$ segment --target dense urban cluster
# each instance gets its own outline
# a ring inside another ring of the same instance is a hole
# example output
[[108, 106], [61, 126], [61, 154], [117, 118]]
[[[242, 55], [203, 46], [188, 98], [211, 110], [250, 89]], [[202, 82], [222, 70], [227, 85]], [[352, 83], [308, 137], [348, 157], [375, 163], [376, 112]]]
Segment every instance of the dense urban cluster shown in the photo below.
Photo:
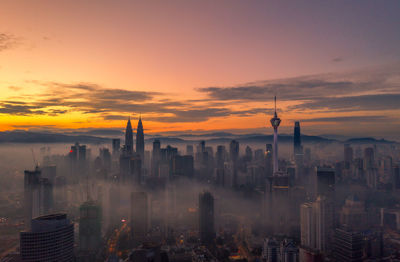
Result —
[[178, 261], [262, 261], [266, 262], [331, 261], [400, 261], [400, 212], [398, 193], [400, 189], [399, 146], [394, 143], [365, 144], [354, 141], [341, 144], [341, 158], [323, 158], [319, 152], [332, 150], [328, 144], [303, 144], [299, 121], [294, 123], [293, 142], [287, 159], [278, 154], [278, 128], [281, 121], [276, 112], [270, 122], [274, 131], [274, 140], [272, 144], [242, 146], [236, 139], [219, 145], [203, 141], [178, 147], [163, 145], [156, 137], [151, 144], [145, 144], [142, 118], [138, 120], [135, 139], [130, 118], [127, 123], [123, 145], [118, 137], [108, 145], [103, 145], [96, 156], [87, 145], [75, 143], [65, 155], [43, 153], [43, 161], [31, 170], [25, 170], [21, 206], [24, 211], [18, 247], [9, 251], [1, 261], [111, 261], [157, 262]]

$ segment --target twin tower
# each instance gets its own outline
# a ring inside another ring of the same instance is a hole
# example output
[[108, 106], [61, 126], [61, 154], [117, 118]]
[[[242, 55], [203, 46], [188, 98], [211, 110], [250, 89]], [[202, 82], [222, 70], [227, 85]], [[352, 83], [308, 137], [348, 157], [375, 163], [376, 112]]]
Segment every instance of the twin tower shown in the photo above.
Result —
[[[138, 122], [136, 134], [136, 153], [139, 154], [142, 160], [144, 159], [144, 134], [142, 121], [140, 115]], [[133, 140], [133, 129], [131, 124], [130, 117], [129, 117], [126, 128], [125, 137], [125, 149], [128, 154], [132, 155], [134, 151]]]

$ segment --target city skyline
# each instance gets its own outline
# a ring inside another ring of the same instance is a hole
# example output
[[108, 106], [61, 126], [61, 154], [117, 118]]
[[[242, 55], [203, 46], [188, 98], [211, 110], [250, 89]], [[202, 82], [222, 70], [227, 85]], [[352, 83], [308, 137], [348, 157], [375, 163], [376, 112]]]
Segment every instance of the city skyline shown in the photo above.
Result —
[[[398, 100], [400, 96], [399, 53], [400, 40], [398, 32], [400, 4], [396, 1], [352, 3], [337, 0], [333, 3], [307, 2], [254, 3], [250, 5], [235, 1], [216, 3], [209, 1], [203, 3], [174, 1], [160, 4], [121, 1], [116, 5], [103, 1], [92, 3], [81, 3], [79, 7], [66, 1], [56, 5], [44, 0], [37, 3], [6, 1], [2, 3], [0, 21], [0, 130], [26, 129], [56, 131], [105, 128], [121, 130], [129, 116], [136, 120], [141, 115], [146, 123], [146, 133], [231, 131], [237, 133], [244, 133], [242, 122], [246, 124], [248, 132], [273, 133], [266, 120], [273, 112], [273, 96], [279, 96], [279, 115], [285, 116], [280, 128], [282, 133], [289, 133], [295, 121], [301, 121], [303, 133], [312, 135], [331, 134], [349, 136], [370, 136], [399, 140], [400, 125]], [[383, 130], [377, 122], [385, 122]], [[317, 26], [312, 18], [320, 19]]]
[[267, 1], [219, 0], [171, 0], [167, 1], [111, 0], [72, 1], [68, 0], [5, 0], [0, 3], [0, 262], [42, 261], [93, 262], [329, 262], [400, 261], [400, 1], [290, 0]]

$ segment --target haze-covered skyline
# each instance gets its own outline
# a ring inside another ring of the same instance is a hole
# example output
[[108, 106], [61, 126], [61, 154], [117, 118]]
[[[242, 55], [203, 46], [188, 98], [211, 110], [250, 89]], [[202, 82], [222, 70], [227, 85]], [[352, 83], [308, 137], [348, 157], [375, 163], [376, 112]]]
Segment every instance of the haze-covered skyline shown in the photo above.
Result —
[[51, 130], [105, 128], [123, 128], [128, 116], [137, 117], [142, 114], [146, 133], [154, 133], [193, 130], [233, 130], [272, 131], [267, 122], [272, 114], [273, 96], [277, 95], [283, 132], [291, 132], [294, 120], [300, 120], [305, 134], [334, 134], [350, 136], [372, 136], [398, 139], [400, 124], [398, 103], [400, 96], [400, 35], [398, 31], [400, 24], [400, 3], [396, 1], [338, 1], [332, 2], [310, 1], [249, 2], [237, 1], [171, 1], [167, 2], [105, 1], [90, 1], [85, 3], [40, 1], [3, 1], [0, 7], [0, 130], [25, 129], [47, 129]]

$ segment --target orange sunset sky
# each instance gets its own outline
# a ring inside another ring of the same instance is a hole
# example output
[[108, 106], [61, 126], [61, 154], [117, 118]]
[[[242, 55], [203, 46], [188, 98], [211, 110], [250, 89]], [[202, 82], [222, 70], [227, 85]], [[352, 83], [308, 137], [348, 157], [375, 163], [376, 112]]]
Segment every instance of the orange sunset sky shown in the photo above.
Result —
[[291, 132], [295, 120], [301, 120], [303, 133], [312, 134], [334, 134], [350, 136], [372, 136], [399, 139], [400, 133], [400, 1], [238, 1], [234, 0], [206, 1], [66, 1], [21, 1], [6, 0], [0, 2], [0, 131], [18, 129], [64, 131], [73, 129], [124, 128], [128, 115], [135, 119], [141, 113], [146, 133], [224, 130], [240, 133], [260, 132], [271, 133], [269, 119], [272, 114], [274, 94], [278, 97], [278, 113], [282, 120], [282, 132]]

